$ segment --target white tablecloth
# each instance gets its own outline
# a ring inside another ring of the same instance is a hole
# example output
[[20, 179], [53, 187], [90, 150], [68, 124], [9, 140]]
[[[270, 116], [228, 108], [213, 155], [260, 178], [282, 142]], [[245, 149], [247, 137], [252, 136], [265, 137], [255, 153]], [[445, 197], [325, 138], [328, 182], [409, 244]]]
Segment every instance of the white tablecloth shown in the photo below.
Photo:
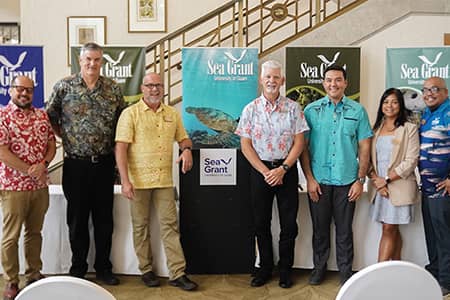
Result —
[[[66, 202], [60, 186], [50, 186], [50, 206], [46, 216], [43, 231], [43, 245], [42, 254], [44, 274], [64, 274], [69, 272], [71, 253], [68, 237], [68, 229], [66, 223]], [[140, 274], [132, 240], [132, 232], [129, 205], [129, 201], [120, 196], [120, 187], [116, 186], [114, 201], [114, 228], [111, 258], [114, 272], [121, 274]], [[354, 222], [355, 257], [353, 266], [356, 271], [376, 262], [378, 254], [378, 244], [381, 233], [381, 225], [370, 220], [369, 213], [369, 206], [366, 193], [357, 204]], [[404, 260], [410, 261], [422, 266], [428, 262], [425, 243], [420, 204], [416, 206], [415, 223], [400, 226], [403, 239], [403, 247], [402, 256]], [[305, 193], [301, 193], [298, 219], [299, 233], [296, 243], [294, 267], [301, 268], [312, 268], [312, 228], [307, 199]], [[151, 239], [155, 272], [161, 276], [168, 276], [165, 254], [160, 240], [159, 225], [156, 213], [151, 214]], [[274, 200], [273, 221], [272, 226], [275, 260], [278, 261], [278, 239], [279, 231], [278, 212]], [[336, 271], [334, 234], [332, 234], [332, 248], [328, 268]], [[23, 242], [21, 238], [19, 250], [20, 254], [21, 273], [24, 270]], [[91, 247], [88, 260], [92, 271], [94, 250], [93, 245], [93, 240], [91, 237]], [[0, 265], [0, 272], [3, 271]]]
[[[61, 186], [53, 185], [50, 188], [50, 204], [45, 218], [43, 230], [43, 243], [41, 255], [43, 262], [43, 268], [42, 272], [45, 274], [63, 274], [68, 273], [70, 267], [71, 255], [68, 233], [68, 228], [66, 222], [66, 200], [62, 192]], [[140, 274], [137, 259], [134, 250], [132, 238], [132, 229], [129, 205], [129, 201], [120, 195], [120, 187], [116, 185], [115, 190], [113, 215], [114, 217], [114, 227], [111, 258], [113, 266], [113, 272], [121, 274]], [[161, 276], [168, 276], [168, 271], [165, 263], [166, 259], [159, 236], [159, 225], [156, 212], [153, 208], [151, 215], [151, 239], [155, 273]], [[93, 237], [92, 224], [91, 227], [91, 245], [88, 257], [89, 266], [89, 270], [93, 272], [94, 253], [95, 251]], [[21, 238], [19, 247], [20, 257], [21, 273], [25, 272], [24, 271], [23, 239]], [[0, 266], [0, 272], [4, 271]]]
[[[353, 225], [354, 239], [354, 253], [353, 270], [359, 270], [377, 262], [378, 252], [378, 246], [381, 235], [381, 224], [376, 222], [372, 221], [369, 215], [369, 203], [366, 191], [357, 203], [355, 213]], [[400, 225], [400, 230], [403, 238], [402, 259], [423, 266], [428, 263], [424, 233], [422, 216], [420, 203], [415, 206], [415, 221], [407, 225]], [[296, 241], [294, 267], [301, 268], [313, 268], [312, 251], [312, 225], [306, 193], [300, 193], [300, 199], [299, 212], [297, 220], [299, 231]], [[274, 200], [274, 206], [272, 220], [272, 228], [274, 252], [276, 257], [275, 262], [278, 262], [278, 242], [279, 232], [278, 211]], [[328, 262], [328, 269], [337, 271], [335, 248], [334, 224], [332, 224], [331, 247], [330, 258]]]

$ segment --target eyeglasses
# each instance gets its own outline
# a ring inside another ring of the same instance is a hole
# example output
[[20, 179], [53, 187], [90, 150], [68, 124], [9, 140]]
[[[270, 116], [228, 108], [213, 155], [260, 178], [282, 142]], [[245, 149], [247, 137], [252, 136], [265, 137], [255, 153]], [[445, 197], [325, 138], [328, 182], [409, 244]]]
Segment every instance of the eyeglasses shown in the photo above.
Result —
[[438, 93], [441, 90], [445, 90], [445, 88], [435, 87], [437, 86], [433, 86], [430, 88], [425, 88], [425, 87], [421, 89], [422, 93], [425, 94], [428, 92], [430, 92], [434, 94]]
[[10, 86], [14, 88], [15, 88], [18, 93], [23, 93], [21, 92], [25, 91], [29, 94], [33, 93], [34, 89], [34, 87], [29, 87], [19, 86], [13, 85], [15, 86]]
[[146, 87], [150, 89], [156, 88], [158, 89], [163, 87], [163, 84], [158, 83], [156, 84], [149, 83], [145, 84], [142, 84]]

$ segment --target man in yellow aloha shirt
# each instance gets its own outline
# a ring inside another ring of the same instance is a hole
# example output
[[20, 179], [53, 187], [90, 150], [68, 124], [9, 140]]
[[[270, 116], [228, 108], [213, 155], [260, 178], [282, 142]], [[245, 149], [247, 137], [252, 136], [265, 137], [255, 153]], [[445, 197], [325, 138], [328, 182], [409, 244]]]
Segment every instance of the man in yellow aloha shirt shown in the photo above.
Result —
[[182, 154], [176, 161], [182, 163], [181, 172], [185, 173], [192, 168], [192, 155], [191, 151], [192, 143], [183, 126], [179, 113], [172, 107], [166, 105], [161, 102], [164, 95], [164, 87], [160, 76], [155, 73], [149, 73], [144, 78], [141, 87], [144, 96], [140, 101], [124, 110], [119, 119], [116, 132], [116, 159], [121, 178], [122, 194], [130, 200], [134, 244], [144, 284], [150, 287], [160, 286], [160, 282], [152, 271], [152, 257], [150, 241], [149, 220], [149, 205], [152, 200], [158, 212], [163, 242], [167, 259], [167, 263], [170, 274], [169, 284], [189, 291], [197, 288], [197, 284], [188, 279], [185, 273], [186, 264], [182, 248], [180, 243], [172, 175], [173, 149], [173, 141], [178, 142]]

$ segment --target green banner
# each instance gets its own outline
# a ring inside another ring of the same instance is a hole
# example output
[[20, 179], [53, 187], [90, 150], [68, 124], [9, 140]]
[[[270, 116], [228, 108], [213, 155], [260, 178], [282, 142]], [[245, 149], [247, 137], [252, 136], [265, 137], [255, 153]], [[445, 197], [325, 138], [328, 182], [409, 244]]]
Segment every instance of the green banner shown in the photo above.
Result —
[[[113, 46], [103, 46], [103, 52], [104, 50], [103, 59], [104, 63], [101, 70], [101, 75], [115, 80], [120, 86], [126, 102], [133, 103], [137, 101], [142, 97], [142, 93], [140, 87], [143, 78], [145, 74], [145, 48], [141, 47]], [[79, 59], [80, 47], [71, 47], [71, 70], [72, 74], [80, 72]]]
[[322, 85], [323, 77], [323, 73], [327, 67], [333, 64], [337, 64], [341, 66], [346, 70], [348, 85], [346, 89], [346, 96], [354, 100], [359, 101], [360, 93], [360, 47], [288, 47], [286, 50], [286, 96], [298, 102], [303, 108], [308, 104], [325, 96], [326, 94]]
[[449, 67], [450, 57], [450, 47], [431, 47], [429, 48], [388, 48], [386, 52], [386, 88], [395, 87], [400, 89], [404, 95], [406, 107], [411, 110], [416, 114], [420, 115], [420, 112], [425, 108], [425, 104], [422, 99], [422, 94], [421, 90], [423, 83], [427, 78], [437, 76], [443, 78], [450, 87]]

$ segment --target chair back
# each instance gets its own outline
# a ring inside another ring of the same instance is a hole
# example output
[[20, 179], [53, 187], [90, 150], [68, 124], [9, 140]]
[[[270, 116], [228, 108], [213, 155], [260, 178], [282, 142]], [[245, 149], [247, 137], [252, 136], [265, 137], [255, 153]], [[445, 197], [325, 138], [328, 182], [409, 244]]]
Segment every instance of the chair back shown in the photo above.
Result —
[[17, 295], [16, 300], [74, 300], [117, 300], [114, 296], [105, 289], [98, 285], [90, 281], [68, 276], [54, 276], [39, 280], [26, 287]]
[[410, 262], [400, 261], [389, 261], [379, 263], [369, 266], [354, 274], [341, 288], [336, 298], [336, 300], [398, 300], [442, 300], [442, 293], [439, 284], [431, 274], [423, 268]]

